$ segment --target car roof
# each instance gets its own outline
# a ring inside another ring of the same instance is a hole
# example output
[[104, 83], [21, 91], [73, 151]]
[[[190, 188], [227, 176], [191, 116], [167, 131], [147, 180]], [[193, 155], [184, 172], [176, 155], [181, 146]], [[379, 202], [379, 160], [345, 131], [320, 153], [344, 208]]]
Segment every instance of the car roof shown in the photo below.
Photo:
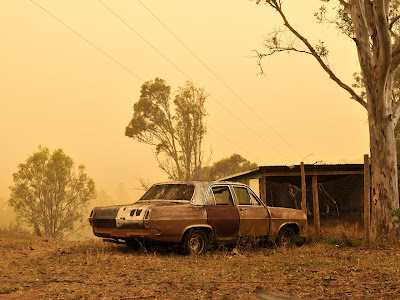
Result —
[[242, 183], [230, 181], [203, 181], [197, 180], [199, 181], [180, 181], [162, 182], [154, 184], [153, 186], [162, 185], [173, 185], [175, 184], [194, 185], [195, 188], [191, 203], [197, 205], [203, 205], [205, 200], [205, 199], [209, 186], [216, 185], [232, 185], [243, 186], [248, 187], [248, 186]]
[[191, 181], [176, 181], [164, 182], [156, 183], [153, 185], [170, 184], [185, 184], [202, 185], [221, 184], [228, 184], [233, 185], [231, 184], [238, 185], [247, 185], [239, 182], [229, 181], [215, 181], [197, 180], [193, 180]]

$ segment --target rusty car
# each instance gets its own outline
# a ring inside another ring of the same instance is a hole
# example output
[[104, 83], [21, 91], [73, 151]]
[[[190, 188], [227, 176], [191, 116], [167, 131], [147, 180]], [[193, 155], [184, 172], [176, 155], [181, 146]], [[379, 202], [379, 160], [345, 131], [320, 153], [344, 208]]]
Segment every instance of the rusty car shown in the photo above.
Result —
[[119, 243], [129, 243], [135, 241], [165, 242], [179, 245], [182, 254], [198, 254], [206, 252], [209, 244], [234, 244], [247, 239], [262, 241], [271, 241], [280, 246], [293, 246], [298, 239], [305, 237], [306, 233], [307, 219], [302, 210], [287, 208], [266, 206], [248, 186], [239, 182], [198, 181], [180, 182], [159, 183], [154, 185], [136, 202], [132, 204], [101, 207], [95, 207], [91, 212], [89, 220], [95, 236], [104, 238]]

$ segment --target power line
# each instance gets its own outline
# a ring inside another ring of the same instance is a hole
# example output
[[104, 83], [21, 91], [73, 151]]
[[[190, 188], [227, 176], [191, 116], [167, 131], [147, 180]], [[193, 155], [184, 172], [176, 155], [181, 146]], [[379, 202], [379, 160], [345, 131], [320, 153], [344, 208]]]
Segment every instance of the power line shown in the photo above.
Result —
[[154, 50], [170, 63], [172, 65], [180, 72], [186, 77], [190, 80], [193, 81], [186, 73], [177, 66], [167, 57], [160, 51], [154, 46], [149, 42], [140, 34], [128, 23], [117, 14], [108, 6], [100, 0], [98, 0], [103, 6], [117, 18], [123, 23], [132, 31], [137, 35], [145, 42]]
[[86, 42], [104, 55], [123, 68], [138, 79], [143, 82], [145, 81], [130, 69], [124, 65], [107, 53], [94, 44], [75, 30], [50, 12], [40, 5], [33, 0], [29, 0], [38, 7], [49, 15], [54, 19], [67, 28]]
[[229, 139], [224, 135], [214, 129], [210, 127], [207, 127], [222, 137], [226, 140], [242, 150], [251, 156], [255, 159], [257, 160], [255, 161], [261, 161], [258, 159], [259, 158], [255, 156], [242, 147], [240, 146], [239, 146]]
[[[181, 69], [167, 57], [153, 45], [144, 37], [140, 34], [126, 21], [101, 0], [98, 0], [109, 12], [119, 20], [133, 32], [138, 36], [155, 51], [161, 55], [165, 59], [182, 74], [195, 84], [197, 86], [199, 86], [194, 80]], [[268, 146], [272, 148], [283, 157], [289, 160], [291, 160], [275, 148], [272, 144], [267, 141], [244, 122], [219, 101], [215, 97], [211, 95], [210, 97], [219, 105], [224, 109], [255, 135], [261, 140], [265, 142]]]
[[[100, 52], [114, 62], [123, 68], [142, 82], [146, 81], [140, 77], [127, 67], [113, 57], [109, 54], [97, 46], [74, 29], [68, 25], [46, 9], [33, 0], [29, 0], [34, 4], [49, 15], [55, 20], [67, 28], [94, 48]], [[153, 46], [143, 37], [138, 33], [126, 22], [116, 14], [107, 6], [100, 0], [97, 0], [100, 2], [118, 18], [140, 37], [150, 46], [161, 55], [170, 63], [176, 68], [190, 80], [195, 83], [195, 81], [193, 80], [184, 72], [171, 61], [157, 49]], [[252, 129], [238, 117], [234, 114], [228, 109], [219, 101], [212, 96], [210, 97], [241, 123], [249, 130], [259, 138], [267, 144], [284, 157], [288, 159], [288, 158], [277, 150], [274, 146], [267, 142], [264, 138], [260, 136]], [[237, 145], [216, 131], [214, 129], [210, 128], [220, 135], [233, 144], [237, 146]]]
[[301, 156], [304, 156], [290, 144], [270, 125], [249, 105], [245, 101], [227, 84], [201, 59], [178, 37], [175, 33], [166, 26], [164, 22], [157, 17], [146, 5], [144, 5], [142, 1], [138, 0], [137, 0], [163, 27], [180, 42], [180, 44], [190, 52], [206, 69], [214, 75], [217, 80], [221, 83], [238, 99], [250, 110], [268, 127], [279, 137], [294, 151]]
[[[90, 41], [64, 22], [58, 18], [53, 14], [37, 3], [33, 0], [30, 0], [30, 1], [57, 21], [85, 41], [94, 48], [113, 61], [130, 73], [130, 74], [134, 76], [143, 82], [145, 81], [127, 67], [114, 58], [103, 50], [101, 49]], [[179, 69], [178, 67], [174, 65], [171, 61], [160, 52], [156, 49], [154, 47], [154, 51], [155, 50], [177, 68]], [[218, 133], [230, 142], [237, 147], [239, 146], [237, 145], [219, 133]], [[183, 71], [181, 71], [184, 75], [190, 79]], [[217, 101], [216, 102], [218, 103], [227, 110], [224, 106]], [[129, 26], [128, 24], [121, 19], [124, 23]], [[216, 132], [218, 132], [213, 129], [208, 127]], [[148, 44], [153, 47], [149, 42]], [[248, 151], [244, 150], [248, 153], [250, 153]], [[250, 154], [250, 155], [254, 157], [255, 156]], [[140, 36], [136, 31], [135, 32]], [[143, 37], [142, 38], [147, 42]], [[134, 30], [133, 28], [130, 29]]]

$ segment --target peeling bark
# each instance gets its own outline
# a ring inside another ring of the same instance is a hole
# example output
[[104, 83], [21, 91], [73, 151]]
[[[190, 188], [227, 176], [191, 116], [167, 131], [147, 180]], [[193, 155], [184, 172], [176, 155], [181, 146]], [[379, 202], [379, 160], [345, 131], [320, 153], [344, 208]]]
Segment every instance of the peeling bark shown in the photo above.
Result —
[[[394, 129], [400, 117], [400, 102], [392, 99], [394, 73], [400, 64], [400, 39], [398, 34], [394, 32], [393, 27], [400, 18], [397, 13], [390, 13], [390, 0], [337, 0], [351, 14], [351, 24], [354, 30], [354, 40], [357, 49], [359, 61], [367, 96], [367, 103], [353, 89], [339, 80], [330, 67], [323, 59], [324, 55], [317, 51], [305, 37], [296, 30], [288, 20], [282, 8], [282, 1], [274, 0], [265, 0], [265, 3], [272, 7], [281, 17], [286, 28], [306, 47], [307, 51], [303, 51], [294, 47], [286, 47], [281, 45], [280, 41], [273, 43], [268, 48], [271, 53], [258, 55], [261, 57], [285, 51], [301, 52], [312, 55], [333, 81], [348, 92], [354, 100], [361, 104], [368, 112], [370, 143], [372, 179], [372, 222], [373, 240], [382, 233], [390, 232], [394, 227], [392, 212], [399, 208], [399, 201], [396, 146]], [[257, 4], [262, 0], [256, 0]]]
[[[392, 211], [399, 208], [399, 195], [398, 191], [396, 145], [394, 130], [398, 118], [396, 108], [391, 101], [391, 96], [393, 84], [391, 35], [388, 22], [388, 13], [389, 9], [388, 2], [383, 0], [373, 1], [352, 0], [349, 5], [356, 37], [359, 60], [367, 92], [367, 104], [370, 140], [372, 189], [371, 193], [372, 207], [372, 219], [371, 228], [374, 241], [380, 234], [390, 232], [394, 227]], [[368, 8], [364, 10], [362, 3], [372, 3], [372, 13]]]
[[387, 105], [386, 97], [383, 92], [376, 89], [377, 93], [368, 97], [371, 101], [368, 102], [368, 113], [370, 140], [372, 186], [371, 195], [371, 219], [372, 239], [375, 240], [380, 234], [390, 232], [394, 227], [392, 211], [399, 208], [399, 195], [398, 191], [397, 170], [396, 143], [394, 132], [394, 123], [391, 117], [391, 107]]

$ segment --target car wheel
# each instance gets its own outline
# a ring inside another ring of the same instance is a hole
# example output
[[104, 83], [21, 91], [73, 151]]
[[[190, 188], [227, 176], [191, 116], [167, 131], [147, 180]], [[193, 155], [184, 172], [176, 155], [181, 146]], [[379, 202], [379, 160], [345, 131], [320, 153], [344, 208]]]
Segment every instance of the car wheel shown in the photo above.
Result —
[[279, 232], [278, 237], [276, 242], [279, 247], [285, 247], [289, 248], [293, 247], [296, 243], [296, 235], [294, 230], [290, 227], [283, 227]]
[[187, 255], [198, 255], [206, 252], [206, 251], [208, 247], [208, 238], [206, 234], [203, 230], [199, 229], [191, 229], [185, 234], [181, 244], [181, 250], [182, 254]]

